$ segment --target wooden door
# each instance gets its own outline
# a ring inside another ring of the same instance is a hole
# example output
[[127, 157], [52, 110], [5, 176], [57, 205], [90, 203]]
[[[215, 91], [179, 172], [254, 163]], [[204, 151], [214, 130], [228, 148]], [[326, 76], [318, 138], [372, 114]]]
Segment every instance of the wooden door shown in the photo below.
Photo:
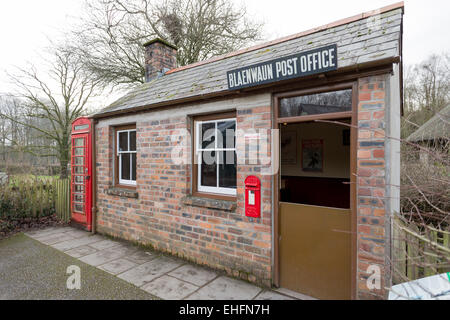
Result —
[[281, 202], [279, 206], [279, 227], [280, 244], [279, 248], [280, 266], [280, 286], [319, 299], [351, 299], [351, 216], [350, 209], [339, 209]]

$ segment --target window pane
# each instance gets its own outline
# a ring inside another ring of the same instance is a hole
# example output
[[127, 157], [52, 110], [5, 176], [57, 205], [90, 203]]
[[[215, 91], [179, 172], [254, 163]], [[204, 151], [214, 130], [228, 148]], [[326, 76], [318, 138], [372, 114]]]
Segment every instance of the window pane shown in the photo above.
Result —
[[84, 176], [75, 176], [75, 183], [84, 183]]
[[235, 134], [236, 126], [235, 121], [227, 121], [225, 122], [218, 122], [217, 124], [217, 128], [218, 132], [217, 133], [221, 137], [217, 137], [218, 141], [217, 146], [219, 148], [235, 148]]
[[134, 154], [131, 154], [132, 160], [132, 175], [131, 180], [137, 181], [136, 180], [136, 153], [132, 153]]
[[280, 106], [279, 117], [289, 117], [304, 116], [318, 114], [352, 111], [352, 90], [350, 89], [337, 91], [287, 98], [280, 99]]
[[136, 151], [136, 131], [132, 131], [129, 133], [130, 137], [130, 151]]
[[202, 149], [211, 149], [215, 148], [215, 123], [202, 123], [201, 126], [201, 133], [199, 136], [201, 140], [200, 139], [200, 144], [202, 147]]
[[201, 179], [200, 184], [202, 186], [217, 187], [217, 165], [215, 159], [216, 153], [213, 151], [206, 151], [202, 152], [202, 163], [200, 166]]
[[128, 132], [119, 132], [119, 151], [128, 151]]
[[120, 154], [121, 160], [121, 177], [119, 177], [123, 180], [130, 180], [130, 153]]
[[228, 188], [236, 188], [236, 151], [228, 151], [224, 152], [219, 152], [219, 187]]
[[84, 138], [77, 138], [75, 139], [74, 140], [74, 146], [76, 147], [80, 147], [84, 146]]

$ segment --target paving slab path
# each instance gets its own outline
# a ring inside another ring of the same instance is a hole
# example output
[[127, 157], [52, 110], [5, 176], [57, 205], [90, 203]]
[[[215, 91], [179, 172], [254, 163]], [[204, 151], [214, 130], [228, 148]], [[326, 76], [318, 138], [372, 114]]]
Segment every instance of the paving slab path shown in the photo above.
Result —
[[[22, 234], [17, 234], [9, 238], [0, 241], [0, 300], [111, 300], [147, 300], [158, 299], [157, 297], [136, 287], [131, 284], [97, 268], [81, 262], [81, 261], [51, 247]], [[78, 266], [80, 270], [80, 289], [67, 289], [67, 281], [71, 274], [67, 274], [68, 266]]]
[[[108, 279], [112, 278], [122, 284], [126, 284], [139, 292], [129, 298], [148, 299], [154, 298], [180, 300], [233, 300], [237, 299], [248, 300], [291, 300], [296, 298], [287, 294], [261, 288], [247, 282], [228, 277], [217, 272], [185, 261], [177, 258], [141, 248], [122, 241], [113, 240], [69, 227], [52, 227], [46, 229], [28, 232], [21, 237], [29, 238], [27, 242], [33, 241], [42, 247], [46, 248], [45, 252], [55, 252], [84, 268], [94, 275], [91, 269], [95, 269], [95, 276], [101, 274]], [[9, 245], [5, 242], [12, 241], [7, 239], [0, 242], [0, 277], [6, 273], [4, 269], [9, 259], [1, 250]], [[0, 298], [21, 298], [23, 293], [14, 294], [8, 293], [11, 285], [2, 285], [0, 280]], [[49, 260], [45, 263], [52, 264], [54, 260], [36, 256], [29, 259], [29, 267], [41, 263], [42, 259]], [[102, 277], [96, 278], [90, 277], [86, 279], [82, 270], [83, 283], [90, 281], [98, 283]], [[122, 291], [115, 299], [128, 299], [122, 296], [126, 293]], [[110, 291], [104, 298], [108, 299], [116, 291]], [[68, 297], [84, 298], [74, 294]], [[68, 277], [64, 269], [63, 279]], [[95, 287], [91, 282], [87, 287]]]

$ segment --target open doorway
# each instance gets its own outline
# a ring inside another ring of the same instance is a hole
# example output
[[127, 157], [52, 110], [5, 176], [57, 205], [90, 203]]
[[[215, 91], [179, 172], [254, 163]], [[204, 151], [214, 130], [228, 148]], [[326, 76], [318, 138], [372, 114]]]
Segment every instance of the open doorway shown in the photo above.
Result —
[[[282, 287], [316, 298], [325, 299], [350, 299], [351, 283], [351, 232], [350, 189], [350, 148], [348, 127], [338, 124], [306, 122], [308, 123], [281, 125], [281, 145], [280, 220], [280, 283]], [[342, 123], [350, 123], [350, 120], [341, 120]]]
[[[350, 209], [350, 128], [343, 125], [326, 123], [308, 122], [282, 125], [280, 130], [281, 136], [281, 172], [280, 201], [285, 202], [327, 207]], [[350, 119], [338, 121], [344, 124], [350, 124]]]
[[278, 283], [280, 287], [319, 299], [351, 299], [352, 295], [353, 240], [352, 233], [352, 209], [354, 205], [354, 175], [352, 171], [355, 129], [351, 129], [353, 116], [353, 89], [345, 89], [320, 93], [283, 95], [277, 101], [276, 109], [278, 126], [280, 130], [280, 171], [277, 178], [279, 206], [277, 220], [279, 241], [278, 246]]

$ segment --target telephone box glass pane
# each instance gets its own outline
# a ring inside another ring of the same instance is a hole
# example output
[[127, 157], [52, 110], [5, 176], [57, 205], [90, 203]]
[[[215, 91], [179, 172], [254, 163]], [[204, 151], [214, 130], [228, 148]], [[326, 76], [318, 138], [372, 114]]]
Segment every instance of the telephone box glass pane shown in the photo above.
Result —
[[85, 207], [82, 204], [74, 203], [74, 210], [75, 212], [84, 213], [83, 207]]
[[202, 152], [202, 164], [200, 165], [201, 181], [201, 185], [204, 186], [217, 187], [217, 171], [216, 156], [216, 152], [214, 151], [206, 151]]
[[76, 167], [73, 167], [75, 175], [76, 174], [83, 174], [83, 167], [78, 166], [74, 166]]
[[218, 132], [216, 133], [222, 136], [217, 138], [217, 147], [220, 148], [234, 149], [235, 147], [235, 132], [236, 128], [235, 121], [226, 121], [222, 122], [218, 122], [217, 125]]
[[131, 162], [129, 153], [119, 155], [121, 156], [121, 179], [126, 180], [130, 180], [130, 162]]
[[219, 156], [219, 187], [228, 188], [236, 188], [236, 176], [237, 178], [236, 169], [236, 155], [235, 151], [228, 151], [224, 152], [218, 152]]
[[76, 147], [80, 147], [84, 146], [84, 138], [75, 138], [74, 141], [74, 146]]
[[77, 165], [84, 165], [84, 157], [75, 157], [74, 160], [74, 164]]
[[136, 131], [131, 131], [130, 133], [129, 131], [130, 139], [130, 151], [136, 151]]
[[77, 202], [84, 203], [84, 195], [80, 195], [76, 194], [74, 196], [74, 202]]
[[83, 156], [84, 154], [84, 148], [74, 148], [74, 155], [77, 156]]
[[75, 183], [84, 183], [84, 176], [80, 176], [76, 175], [75, 178]]
[[79, 193], [83, 193], [84, 191], [84, 185], [74, 185], [74, 192]]
[[351, 111], [352, 109], [352, 90], [350, 89], [335, 91], [287, 98], [282, 98], [280, 102], [279, 118], [290, 117], [305, 116], [319, 114], [333, 113]]
[[119, 151], [128, 151], [128, 132], [119, 132]]

